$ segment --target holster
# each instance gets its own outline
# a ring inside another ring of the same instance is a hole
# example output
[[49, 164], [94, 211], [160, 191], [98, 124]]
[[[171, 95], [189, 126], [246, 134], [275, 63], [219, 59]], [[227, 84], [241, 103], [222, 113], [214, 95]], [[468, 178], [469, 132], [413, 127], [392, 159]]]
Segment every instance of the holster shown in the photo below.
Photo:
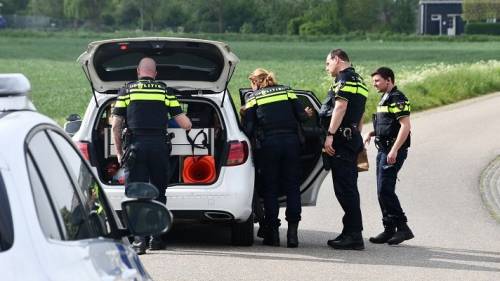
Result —
[[132, 134], [130, 129], [126, 128], [125, 127], [122, 131], [122, 135], [121, 136], [122, 140], [122, 144], [124, 148], [124, 153], [122, 159], [122, 166], [126, 166], [130, 169], [134, 164], [136, 158], [135, 149], [131, 143], [132, 143]]
[[392, 147], [395, 141], [395, 139], [388, 138], [384, 138], [376, 137], [375, 140], [375, 145], [378, 150], [380, 150], [388, 152]]
[[132, 135], [130, 129], [126, 128], [125, 127], [122, 131], [121, 136], [122, 141], [122, 145], [125, 149], [130, 146], [131, 140]]
[[171, 155], [172, 149], [172, 139], [175, 138], [175, 134], [173, 133], [167, 133], [166, 136], [166, 140], [168, 155]]
[[127, 167], [129, 169], [133, 167], [135, 163], [136, 157], [136, 150], [134, 146], [132, 145], [126, 146], [122, 160], [122, 165]]

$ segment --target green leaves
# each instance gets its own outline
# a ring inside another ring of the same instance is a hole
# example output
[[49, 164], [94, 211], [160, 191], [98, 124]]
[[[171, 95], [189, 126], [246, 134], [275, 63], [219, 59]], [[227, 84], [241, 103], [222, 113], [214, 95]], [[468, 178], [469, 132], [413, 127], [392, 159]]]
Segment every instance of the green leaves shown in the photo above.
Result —
[[83, 27], [109, 31], [126, 28], [152, 31], [165, 30], [201, 33], [225, 33], [229, 32], [303, 35], [321, 35], [342, 34], [352, 32], [394, 32], [411, 33], [415, 32], [416, 12], [419, 0], [254, 0], [1, 0], [3, 4], [2, 13], [17, 14], [23, 13], [49, 16], [60, 22], [70, 23], [65, 26], [77, 28]]

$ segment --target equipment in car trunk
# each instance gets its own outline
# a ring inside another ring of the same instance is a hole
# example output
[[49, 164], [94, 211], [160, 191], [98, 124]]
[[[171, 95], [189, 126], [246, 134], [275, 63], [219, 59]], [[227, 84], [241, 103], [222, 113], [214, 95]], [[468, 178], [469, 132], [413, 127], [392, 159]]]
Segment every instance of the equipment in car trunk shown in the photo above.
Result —
[[188, 133], [184, 129], [176, 128], [169, 128], [168, 132], [171, 136], [172, 151], [171, 155], [187, 156], [188, 155], [198, 156], [203, 155], [213, 155], [214, 147], [214, 128], [205, 128], [191, 129]]
[[192, 123], [192, 128], [205, 128], [213, 126], [214, 114], [214, 110], [212, 107], [202, 103], [190, 103], [188, 106], [186, 115], [189, 117]]
[[212, 183], [214, 180], [216, 175], [215, 162], [214, 156], [209, 155], [204, 156], [189, 156], [184, 159], [183, 166], [182, 176], [185, 183], [201, 183], [205, 184]]

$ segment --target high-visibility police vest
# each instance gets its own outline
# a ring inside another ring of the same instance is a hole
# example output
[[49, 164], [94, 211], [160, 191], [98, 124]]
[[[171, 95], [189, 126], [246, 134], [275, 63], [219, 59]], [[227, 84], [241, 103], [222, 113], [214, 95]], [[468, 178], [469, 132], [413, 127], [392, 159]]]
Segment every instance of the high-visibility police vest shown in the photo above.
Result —
[[[288, 86], [275, 86], [259, 89], [246, 96], [246, 117], [251, 123], [253, 122], [251, 130], [261, 129], [265, 135], [285, 133], [296, 133], [298, 129], [298, 122], [303, 119], [304, 111], [295, 93]], [[252, 135], [255, 132], [247, 132]], [[253, 115], [257, 118], [252, 118]]]
[[[398, 134], [400, 127], [399, 118], [410, 116], [411, 107], [409, 102], [405, 95], [396, 88], [395, 86], [390, 92], [383, 95], [377, 107], [377, 111], [373, 116], [373, 122], [376, 139], [392, 142], [394, 142]], [[410, 137], [409, 135], [401, 148], [409, 147], [410, 143]]]
[[328, 129], [330, 122], [336, 99], [342, 99], [348, 101], [347, 109], [341, 124], [342, 127], [347, 127], [355, 125], [357, 126], [361, 119], [365, 110], [365, 106], [368, 94], [368, 90], [360, 75], [356, 73], [353, 67], [349, 67], [339, 72], [334, 82], [329, 91], [326, 98], [323, 102], [319, 115], [321, 119], [322, 126], [326, 129]]
[[142, 79], [138, 81], [129, 83], [121, 90], [113, 110], [113, 114], [125, 117], [127, 122], [127, 127], [131, 129], [158, 129], [163, 130], [167, 128], [169, 116], [174, 117], [183, 112], [178, 101], [175, 96], [168, 93], [166, 85], [164, 83], [150, 79]]

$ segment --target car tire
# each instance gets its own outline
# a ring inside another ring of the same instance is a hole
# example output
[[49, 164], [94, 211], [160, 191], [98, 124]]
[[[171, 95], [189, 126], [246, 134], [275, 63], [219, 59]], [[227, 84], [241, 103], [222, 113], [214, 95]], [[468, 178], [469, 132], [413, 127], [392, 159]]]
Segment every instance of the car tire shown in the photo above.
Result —
[[254, 217], [253, 212], [248, 219], [244, 222], [238, 223], [233, 223], [231, 227], [231, 241], [232, 245], [237, 246], [252, 246], [254, 241]]

